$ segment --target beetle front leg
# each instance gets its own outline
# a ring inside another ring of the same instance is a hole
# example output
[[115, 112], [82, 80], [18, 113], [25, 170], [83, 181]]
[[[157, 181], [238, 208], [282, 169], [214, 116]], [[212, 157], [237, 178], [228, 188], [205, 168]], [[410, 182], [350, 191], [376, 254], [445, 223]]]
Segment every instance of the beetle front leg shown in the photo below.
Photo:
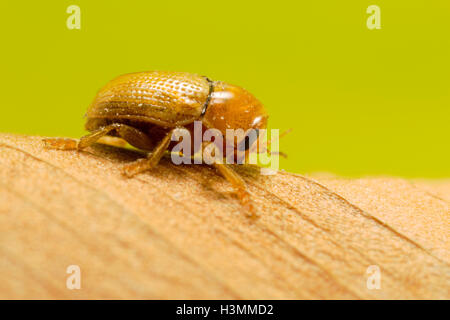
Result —
[[[211, 163], [234, 188], [239, 199], [244, 208], [245, 207], [251, 218], [257, 218], [254, 207], [253, 207], [250, 194], [248, 190], [247, 186], [242, 178], [227, 164], [218, 162], [209, 157], [207, 163]], [[203, 152], [209, 144], [206, 143], [202, 145], [202, 151], [204, 158], [209, 156]]]
[[227, 181], [231, 183], [233, 187], [236, 191], [236, 193], [241, 203], [246, 209], [249, 213], [251, 218], [257, 218], [254, 207], [253, 207], [250, 194], [244, 181], [235, 171], [226, 164], [214, 163], [214, 167], [217, 168], [220, 173], [225, 177]]

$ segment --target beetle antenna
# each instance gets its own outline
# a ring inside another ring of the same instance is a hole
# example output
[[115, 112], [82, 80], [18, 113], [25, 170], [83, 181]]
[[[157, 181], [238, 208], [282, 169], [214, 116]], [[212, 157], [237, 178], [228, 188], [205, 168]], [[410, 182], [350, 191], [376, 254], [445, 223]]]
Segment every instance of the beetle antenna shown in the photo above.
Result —
[[[273, 139], [270, 140], [263, 146], [262, 147], [259, 140], [258, 143], [252, 145], [251, 149], [250, 147], [249, 153], [251, 152], [264, 153], [268, 152], [271, 155], [278, 155], [283, 157], [284, 158], [288, 158], [287, 154], [285, 152], [279, 151], [271, 151], [270, 148], [271, 143], [272, 145]], [[290, 129], [286, 130], [279, 135], [279, 138], [282, 138], [293, 130], [291, 127]], [[246, 159], [247, 161], [248, 154], [246, 154]]]
[[[271, 152], [270, 147], [273, 142], [273, 137], [271, 140], [267, 142], [267, 146], [264, 151], [263, 149], [261, 152], [268, 152], [272, 155], [273, 154], [277, 154], [285, 158], [287, 158], [287, 154], [285, 152], [279, 151], [278, 152], [272, 151]], [[294, 128], [290, 128], [282, 132], [279, 136], [279, 138], [281, 138], [285, 136], [294, 130], [292, 129]]]
[[[293, 131], [293, 128], [290, 128], [284, 131], [279, 135], [279, 139], [280, 139], [288, 134]], [[273, 142], [273, 139], [271, 139], [271, 140], [267, 142], [267, 146], [270, 147], [270, 146]]]
[[290, 128], [286, 130], [280, 134], [280, 138], [292, 132], [293, 130], [293, 128]]
[[273, 154], [281, 156], [284, 158], [288, 158], [287, 154], [284, 152], [280, 151], [276, 152], [274, 151], [270, 151], [270, 154], [273, 155]]

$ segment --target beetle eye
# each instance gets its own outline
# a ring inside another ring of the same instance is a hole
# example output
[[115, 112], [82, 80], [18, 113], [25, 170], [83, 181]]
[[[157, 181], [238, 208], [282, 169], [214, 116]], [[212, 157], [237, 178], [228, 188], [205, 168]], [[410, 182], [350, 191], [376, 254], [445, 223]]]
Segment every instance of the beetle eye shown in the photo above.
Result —
[[259, 129], [253, 129], [248, 132], [243, 140], [239, 143], [238, 148], [239, 151], [245, 151], [249, 149], [257, 139], [259, 135]]

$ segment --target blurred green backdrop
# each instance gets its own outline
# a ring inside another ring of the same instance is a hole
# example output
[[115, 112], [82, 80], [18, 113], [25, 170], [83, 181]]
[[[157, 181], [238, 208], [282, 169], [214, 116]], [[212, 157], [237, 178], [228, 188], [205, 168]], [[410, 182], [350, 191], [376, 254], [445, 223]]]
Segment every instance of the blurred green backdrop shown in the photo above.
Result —
[[[80, 137], [83, 133], [84, 113], [98, 89], [118, 74], [148, 70], [169, 70], [193, 72], [243, 86], [258, 97], [266, 106], [270, 114], [270, 127], [282, 129], [294, 128], [293, 132], [280, 141], [280, 149], [288, 153], [289, 158], [280, 162], [283, 169], [302, 173], [324, 171], [353, 176], [375, 174], [396, 175], [410, 177], [450, 177], [449, 123], [450, 115], [450, 2], [433, 0], [273, 1], [151, 1], [147, 0], [107, 1], [70, 0], [66, 1], [3, 1], [1, 21], [2, 48], [1, 73], [2, 115], [0, 119], [0, 131], [41, 135]], [[81, 8], [81, 30], [69, 30], [66, 26], [66, 8], [73, 3]], [[381, 8], [381, 30], [368, 30], [366, 8], [373, 3]]]

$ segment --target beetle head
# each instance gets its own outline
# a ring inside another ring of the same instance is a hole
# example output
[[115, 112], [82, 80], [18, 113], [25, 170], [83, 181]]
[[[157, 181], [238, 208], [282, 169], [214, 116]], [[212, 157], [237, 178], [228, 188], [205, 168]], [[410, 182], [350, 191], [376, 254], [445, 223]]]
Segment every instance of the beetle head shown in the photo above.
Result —
[[226, 129], [231, 129], [235, 130], [236, 137], [231, 137], [234, 141], [227, 141], [229, 146], [234, 146], [234, 150], [238, 151], [249, 151], [258, 139], [258, 129], [266, 129], [268, 116], [261, 102], [256, 99], [251, 93], [240, 87], [218, 81], [214, 83], [214, 88], [209, 105], [203, 118], [204, 122], [208, 128], [214, 128], [220, 131], [225, 139], [231, 139], [226, 134]]

